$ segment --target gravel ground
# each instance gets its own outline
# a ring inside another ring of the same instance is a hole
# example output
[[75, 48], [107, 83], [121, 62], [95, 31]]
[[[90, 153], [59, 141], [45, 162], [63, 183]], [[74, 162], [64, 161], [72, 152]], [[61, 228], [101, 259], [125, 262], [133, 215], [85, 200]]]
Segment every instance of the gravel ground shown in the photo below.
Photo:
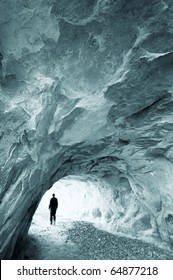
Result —
[[82, 257], [81, 259], [91, 259], [96, 260], [107, 259], [112, 260], [117, 259], [119, 260], [123, 259], [130, 260], [136, 259], [137, 260], [163, 260], [169, 259], [173, 260], [173, 255], [169, 252], [165, 250], [159, 248], [154, 245], [138, 240], [124, 237], [117, 236], [101, 230], [96, 229], [92, 224], [81, 222], [77, 222], [73, 228], [69, 230], [69, 240], [78, 245], [78, 249], [80, 250]]
[[169, 259], [173, 260], [173, 254], [165, 250], [159, 248], [154, 245], [146, 243], [142, 241], [125, 237], [117, 236], [115, 235], [96, 228], [91, 224], [86, 222], [60, 222], [55, 226], [42, 226], [40, 230], [36, 227], [32, 230], [22, 247], [22, 251], [18, 252], [13, 258], [14, 259], [61, 260], [123, 260], [165, 260]]

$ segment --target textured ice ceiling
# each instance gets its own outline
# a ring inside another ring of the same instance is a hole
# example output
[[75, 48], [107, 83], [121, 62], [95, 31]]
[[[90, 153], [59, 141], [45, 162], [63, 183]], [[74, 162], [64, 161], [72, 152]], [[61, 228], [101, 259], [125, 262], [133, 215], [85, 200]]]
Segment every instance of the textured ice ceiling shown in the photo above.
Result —
[[129, 0], [8, 0], [0, 0], [1, 15], [0, 20], [0, 185], [0, 258], [10, 258], [15, 245], [27, 232], [33, 215], [43, 194], [54, 182], [67, 175], [83, 176], [100, 184], [105, 190], [111, 187], [115, 194], [115, 207], [119, 204], [122, 210], [120, 216], [122, 227], [132, 232], [132, 236], [136, 236], [138, 232], [150, 235], [172, 244], [173, 240], [173, 115], [172, 111], [173, 73], [173, 0]]

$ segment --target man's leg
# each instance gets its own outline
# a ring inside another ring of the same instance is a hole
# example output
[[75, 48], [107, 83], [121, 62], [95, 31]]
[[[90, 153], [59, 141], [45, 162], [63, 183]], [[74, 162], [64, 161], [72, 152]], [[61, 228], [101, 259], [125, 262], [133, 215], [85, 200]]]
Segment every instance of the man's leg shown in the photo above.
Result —
[[52, 224], [52, 211], [50, 211], [50, 224]]
[[55, 226], [56, 220], [56, 212], [53, 213], [53, 218], [54, 224]]

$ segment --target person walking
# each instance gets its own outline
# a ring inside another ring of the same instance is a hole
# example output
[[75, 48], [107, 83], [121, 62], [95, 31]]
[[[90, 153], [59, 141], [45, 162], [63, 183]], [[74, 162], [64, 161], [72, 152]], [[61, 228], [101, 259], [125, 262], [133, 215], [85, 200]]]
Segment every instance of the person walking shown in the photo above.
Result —
[[51, 199], [50, 200], [49, 208], [50, 212], [50, 225], [51, 223], [52, 225], [53, 221], [55, 226], [56, 218], [56, 213], [58, 206], [58, 200], [55, 196], [55, 194], [53, 194]]

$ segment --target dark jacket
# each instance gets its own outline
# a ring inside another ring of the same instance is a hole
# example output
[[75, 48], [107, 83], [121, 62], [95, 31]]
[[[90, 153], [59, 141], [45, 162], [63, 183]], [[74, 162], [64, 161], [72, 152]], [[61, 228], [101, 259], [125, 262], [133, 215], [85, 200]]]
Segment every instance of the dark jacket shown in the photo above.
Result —
[[58, 201], [56, 197], [52, 197], [50, 201], [49, 208], [49, 209], [54, 210], [56, 210], [58, 206]]

